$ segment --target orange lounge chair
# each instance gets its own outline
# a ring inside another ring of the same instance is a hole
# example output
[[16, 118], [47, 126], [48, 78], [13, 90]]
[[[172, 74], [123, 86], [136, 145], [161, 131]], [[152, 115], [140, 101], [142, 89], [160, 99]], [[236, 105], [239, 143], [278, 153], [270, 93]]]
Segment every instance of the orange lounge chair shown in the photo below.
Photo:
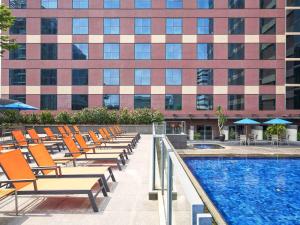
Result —
[[137, 135], [121, 134], [118, 132], [115, 126], [111, 127], [109, 127], [109, 129], [113, 136], [117, 138], [119, 137], [123, 138], [121, 137], [126, 138], [131, 138], [136, 140], [134, 141], [138, 142], [139, 139]]
[[121, 148], [119, 149], [106, 149], [108, 148], [103, 149], [101, 146], [99, 147], [96, 145], [88, 145], [85, 140], [81, 134], [75, 134], [74, 136], [81, 149], [80, 150], [88, 152], [98, 153], [103, 154], [109, 154], [113, 153], [118, 154], [122, 154], [127, 160], [128, 158], [128, 156], [126, 150]]
[[[89, 167], [61, 167], [57, 166], [56, 162], [59, 162], [63, 159], [53, 159], [43, 144], [39, 144], [37, 145], [29, 147], [29, 150], [36, 163], [41, 170], [39, 172], [43, 175], [49, 177], [58, 177], [56, 176], [63, 177], [101, 177], [104, 186], [106, 191], [110, 191], [107, 182], [111, 178], [114, 182], [116, 181], [113, 174], [111, 167], [107, 166]], [[46, 168], [55, 168], [58, 170], [49, 170]], [[106, 173], [108, 175], [106, 178]]]
[[[17, 216], [18, 214], [18, 200], [17, 193], [16, 189], [12, 188], [4, 188], [6, 189], [0, 188], [0, 201], [6, 198], [11, 195], [14, 195], [15, 197], [15, 212]], [[6, 184], [3, 180], [2, 185], [2, 186], [9, 185], [9, 182], [7, 183]]]
[[133, 136], [138, 138], [136, 139], [140, 139], [140, 133], [136, 132], [130, 133], [123, 131], [120, 126], [116, 125], [114, 127], [116, 131], [118, 134], [118, 135], [129, 136]]
[[90, 130], [89, 133], [89, 134], [91, 138], [91, 139], [95, 145], [100, 146], [106, 147], [109, 148], [125, 148], [129, 151], [127, 152], [133, 152], [130, 144], [127, 144], [127, 145], [123, 143], [116, 143], [108, 142], [110, 143], [104, 142], [103, 142], [99, 139], [94, 131]]
[[53, 141], [56, 140], [62, 140], [58, 135], [54, 134], [50, 127], [45, 127], [44, 129], [46, 136], [47, 134], [48, 139]]
[[63, 125], [63, 127], [68, 135], [71, 136], [73, 135], [73, 133], [70, 128], [66, 125]]
[[105, 164], [103, 163], [111, 162], [118, 167], [119, 170], [122, 170], [121, 165], [121, 164], [125, 165], [125, 159], [124, 159], [122, 154], [117, 154], [113, 153], [109, 154], [102, 154], [89, 152], [85, 151], [81, 151], [71, 137], [65, 137], [63, 139], [66, 146], [69, 151], [69, 155], [73, 157], [78, 161], [95, 161]]
[[[19, 195], [63, 195], [84, 194], [88, 196], [93, 209], [95, 212], [99, 212], [95, 199], [102, 190], [103, 195], [107, 197], [107, 193], [104, 187], [103, 187], [101, 178], [43, 178], [39, 179], [35, 175], [19, 150], [15, 150], [0, 155], [0, 165], [6, 176], [8, 180], [4, 181], [0, 181], [0, 185], [5, 184], [11, 184], [17, 191]], [[94, 195], [93, 191], [93, 187], [98, 183], [100, 184], [98, 189]]]
[[59, 126], [57, 128], [62, 138], [66, 137], [70, 137], [70, 135], [68, 134], [64, 128], [65, 127]]
[[112, 133], [112, 136], [106, 128], [102, 128], [102, 130], [105, 134], [107, 138], [108, 139], [113, 142], [125, 143], [129, 143], [133, 146], [131, 147], [135, 147], [136, 143], [135, 139], [130, 137], [115, 137]]
[[112, 143], [119, 143], [130, 144], [133, 148], [134, 146], [134, 145], [132, 141], [133, 140], [123, 139], [115, 139], [115, 140], [111, 137], [109, 133], [107, 135], [107, 131], [106, 133], [104, 128], [99, 128], [98, 130], [101, 136], [105, 141], [107, 144], [107, 142]]

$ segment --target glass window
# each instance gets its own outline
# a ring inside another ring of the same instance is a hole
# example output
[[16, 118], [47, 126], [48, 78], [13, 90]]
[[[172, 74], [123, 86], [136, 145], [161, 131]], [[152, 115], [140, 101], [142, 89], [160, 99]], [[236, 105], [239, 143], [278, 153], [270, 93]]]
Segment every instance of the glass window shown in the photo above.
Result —
[[88, 69], [72, 69], [72, 85], [88, 85]]
[[213, 95], [209, 94], [205, 94], [201, 95], [197, 95], [196, 102], [196, 109], [199, 110], [213, 110]]
[[228, 72], [228, 85], [244, 85], [244, 69], [229, 69]]
[[276, 59], [276, 45], [272, 43], [264, 43], [260, 44], [260, 59], [263, 60], [272, 60]]
[[180, 44], [166, 44], [166, 59], [182, 59], [182, 45]]
[[110, 44], [106, 43], [105, 45], [104, 43], [104, 59], [119, 59], [120, 57], [120, 48], [119, 44]]
[[243, 0], [228, 0], [228, 8], [233, 9], [241, 9], [245, 8], [245, 1]]
[[244, 18], [229, 18], [228, 21], [228, 33], [232, 35], [240, 35], [244, 34]]
[[197, 69], [197, 85], [213, 85], [213, 69]]
[[88, 8], [89, 6], [89, 1], [87, 0], [73, 0], [73, 8], [78, 8], [76, 9], [83, 8]]
[[276, 108], [276, 95], [264, 94], [263, 95], [259, 95], [259, 110], [263, 111], [266, 110], [275, 110]]
[[76, 44], [72, 44], [72, 59], [75, 60], [87, 60], [88, 58], [89, 49], [88, 48], [88, 44], [82, 43], [78, 43]]
[[135, 59], [139, 59], [143, 60], [147, 59], [151, 59], [151, 44], [135, 44]]
[[300, 32], [300, 10], [287, 10], [286, 12], [287, 17], [286, 22], [286, 28], [287, 32]]
[[57, 0], [41, 0], [41, 8], [46, 9], [57, 8]]
[[287, 0], [287, 6], [300, 6], [300, 1], [298, 0]]
[[88, 95], [84, 94], [73, 94], [72, 97], [72, 110], [81, 110], [88, 107]]
[[300, 58], [300, 35], [287, 35], [286, 42], [286, 52], [287, 58]]
[[57, 34], [57, 18], [41, 18], [41, 34], [51, 35], [53, 34]]
[[26, 104], [26, 95], [24, 94], [10, 94], [9, 97], [9, 99], [15, 100], [23, 103]]
[[197, 30], [198, 34], [213, 34], [213, 18], [198, 18], [197, 26]]
[[14, 24], [10, 27], [9, 32], [11, 34], [26, 34], [26, 18], [20, 17], [16, 17], [18, 18], [15, 18]]
[[25, 9], [27, 6], [27, 0], [9, 0], [9, 7], [15, 9]]
[[260, 0], [260, 8], [263, 9], [275, 9], [276, 7], [276, 0]]
[[259, 72], [260, 81], [260, 85], [276, 85], [276, 70], [274, 69], [260, 69]]
[[43, 110], [57, 110], [57, 95], [53, 94], [43, 94], [41, 95], [40, 104], [40, 109]]
[[151, 70], [149, 69], [135, 69], [135, 85], [143, 85], [141, 86], [147, 85], [151, 85]]
[[42, 43], [41, 46], [41, 59], [44, 60], [57, 60], [57, 44], [55, 43]]
[[165, 109], [168, 110], [182, 110], [182, 95], [178, 94], [168, 94], [166, 95], [165, 96]]
[[200, 59], [205, 60], [209, 60], [213, 59], [213, 44], [211, 43], [200, 43], [202, 44], [197, 44], [197, 58]]
[[120, 8], [120, 1], [118, 0], [104, 0], [104, 8]]
[[201, 9], [210, 9], [214, 8], [214, 0], [197, 0], [197, 7]]
[[240, 43], [229, 43], [228, 46], [228, 59], [231, 60], [243, 60], [244, 58], [244, 44]]
[[143, 94], [139, 95], [140, 94], [136, 95], [138, 94], [134, 95], [134, 107], [135, 109], [144, 108], [151, 108], [151, 95], [141, 95]]
[[275, 34], [276, 34], [276, 19], [274, 18], [260, 18], [260, 34], [270, 35]]
[[25, 60], [26, 58], [26, 44], [22, 43], [23, 44], [18, 43], [17, 48], [9, 50], [9, 59], [12, 60]]
[[183, 1], [181, 0], [166, 0], [166, 8], [182, 8], [183, 6]]
[[120, 97], [119, 95], [111, 94], [105, 94], [103, 97], [103, 106], [107, 108], [108, 109], [119, 109], [120, 107]]
[[228, 95], [228, 109], [231, 110], [244, 110], [244, 95], [231, 94], [233, 95]]
[[119, 85], [120, 81], [120, 70], [118, 69], [104, 69], [103, 72], [104, 77], [103, 80], [103, 84], [106, 85]]
[[182, 34], [182, 18], [166, 18], [166, 34]]
[[181, 85], [182, 81], [182, 70], [180, 69], [166, 69], [165, 71], [165, 75], [166, 85]]
[[287, 61], [286, 64], [286, 83], [289, 84], [300, 84], [300, 61]]
[[135, 18], [135, 34], [151, 34], [151, 18]]
[[40, 78], [41, 80], [41, 85], [57, 85], [57, 69], [41, 69], [41, 74], [40, 72], [41, 78]]
[[151, 8], [152, 6], [152, 0], [135, 0], [135, 8], [139, 8], [142, 9], [147, 8]]
[[118, 18], [104, 18], [104, 34], [119, 34], [120, 32], [120, 19]]
[[291, 110], [300, 110], [300, 87], [287, 87], [286, 90], [286, 109]]
[[26, 85], [26, 70], [24, 69], [9, 69], [9, 85]]
[[72, 34], [88, 34], [89, 30], [89, 23], [88, 18], [73, 18], [73, 27]]

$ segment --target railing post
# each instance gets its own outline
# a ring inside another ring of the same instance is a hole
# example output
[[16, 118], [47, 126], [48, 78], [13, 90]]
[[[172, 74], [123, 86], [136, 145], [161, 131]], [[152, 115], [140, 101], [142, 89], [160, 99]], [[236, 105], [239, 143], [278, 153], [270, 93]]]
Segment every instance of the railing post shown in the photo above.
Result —
[[172, 201], [173, 183], [173, 166], [171, 158], [169, 154], [168, 155], [168, 170], [167, 175], [168, 179], [167, 188], [167, 225], [172, 225]]
[[165, 159], [164, 161], [165, 154], [165, 150], [166, 150], [163, 140], [161, 140], [161, 187], [162, 195], [164, 195], [165, 185], [164, 179], [165, 175], [164, 173], [165, 165]]
[[153, 144], [152, 159], [152, 190], [155, 190], [156, 188], [156, 173], [155, 169], [156, 161], [156, 139], [154, 134], [153, 137]]

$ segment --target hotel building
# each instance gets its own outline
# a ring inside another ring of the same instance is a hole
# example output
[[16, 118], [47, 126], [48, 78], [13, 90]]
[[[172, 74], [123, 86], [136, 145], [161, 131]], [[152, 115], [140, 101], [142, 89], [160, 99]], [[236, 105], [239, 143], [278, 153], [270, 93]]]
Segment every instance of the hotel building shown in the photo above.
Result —
[[218, 105], [222, 106], [227, 116], [232, 120], [247, 117], [255, 119], [264, 119], [274, 117], [288, 118], [296, 123], [300, 116], [300, 29], [300, 1], [295, 0], [105, 0], [6, 0], [2, 2], [10, 7], [17, 20], [8, 33], [20, 43], [18, 49], [5, 54], [2, 59], [1, 80], [1, 97], [17, 99], [44, 110], [77, 110], [87, 107], [105, 106], [112, 109], [149, 107], [160, 110], [168, 120], [185, 120], [189, 124], [195, 125], [195, 129], [207, 140], [217, 135], [215, 110]]

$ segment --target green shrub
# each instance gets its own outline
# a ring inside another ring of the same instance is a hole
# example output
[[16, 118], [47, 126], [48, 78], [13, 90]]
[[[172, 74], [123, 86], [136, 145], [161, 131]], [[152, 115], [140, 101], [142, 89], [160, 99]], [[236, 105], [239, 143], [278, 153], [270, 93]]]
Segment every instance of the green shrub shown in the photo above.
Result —
[[39, 114], [39, 118], [41, 119], [39, 119], [41, 124], [53, 124], [55, 121], [54, 116], [50, 113], [52, 112], [41, 112], [43, 113]]
[[40, 122], [38, 114], [37, 114], [31, 113], [33, 114], [23, 114], [22, 122], [25, 124], [39, 124]]
[[65, 112], [59, 112], [56, 116], [55, 118], [55, 122], [59, 124], [72, 124], [74, 120], [72, 117], [71, 113]]
[[286, 127], [283, 125], [271, 125], [273, 126], [269, 126], [266, 131], [266, 134], [270, 136], [271, 135], [275, 135], [282, 136], [286, 134]]
[[200, 140], [201, 138], [201, 134], [199, 132], [195, 132], [194, 135], [194, 140]]
[[297, 140], [300, 141], [300, 132], [298, 132], [297, 135]]
[[1, 124], [4, 123], [19, 123], [23, 122], [23, 117], [20, 113], [20, 111], [14, 110], [4, 110], [1, 112], [0, 121], [1, 119]]

